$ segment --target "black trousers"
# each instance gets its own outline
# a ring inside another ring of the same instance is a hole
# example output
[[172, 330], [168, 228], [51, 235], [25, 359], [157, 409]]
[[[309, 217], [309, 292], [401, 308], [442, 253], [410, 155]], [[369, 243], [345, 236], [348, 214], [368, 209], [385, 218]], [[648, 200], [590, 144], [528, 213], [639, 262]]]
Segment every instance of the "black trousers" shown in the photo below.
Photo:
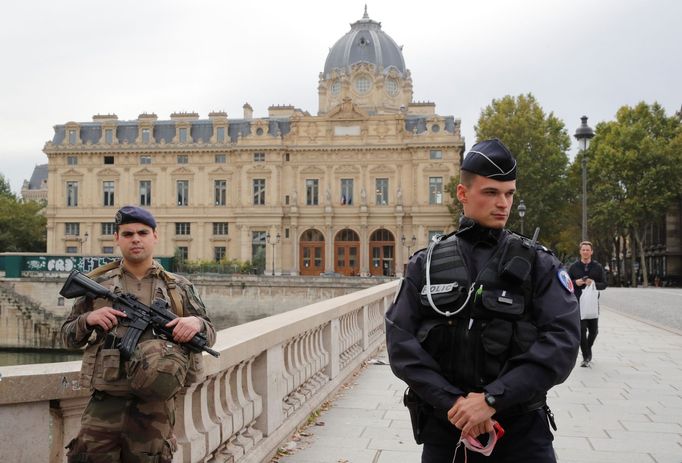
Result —
[[593, 319], [589, 319], [581, 320], [581, 341], [580, 346], [583, 360], [592, 360], [592, 347], [598, 334], [598, 317]]
[[[467, 450], [467, 463], [556, 463], [556, 457], [552, 446], [553, 436], [550, 430], [545, 412], [541, 409], [525, 414], [507, 418], [497, 419], [505, 430], [505, 435], [498, 441], [491, 455], [487, 457], [479, 453]], [[458, 439], [457, 436], [453, 436], [452, 443], [432, 444], [427, 443], [423, 444], [422, 463], [452, 463]], [[455, 463], [465, 463], [465, 448], [462, 444], [457, 452]]]

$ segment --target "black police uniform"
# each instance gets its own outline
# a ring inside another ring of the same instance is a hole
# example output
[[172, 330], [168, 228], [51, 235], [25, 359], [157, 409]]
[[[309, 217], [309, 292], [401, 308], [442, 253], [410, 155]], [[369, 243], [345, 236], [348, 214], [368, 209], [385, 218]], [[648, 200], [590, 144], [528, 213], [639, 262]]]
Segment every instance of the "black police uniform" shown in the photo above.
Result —
[[[421, 462], [451, 462], [461, 432], [447, 420], [447, 413], [459, 397], [472, 392], [486, 392], [495, 399], [495, 418], [506, 431], [489, 457], [468, 451], [468, 462], [554, 462], [553, 439], [548, 423], [549, 412], [545, 404], [546, 391], [566, 379], [575, 364], [580, 339], [578, 306], [569, 277], [559, 261], [545, 248], [506, 230], [486, 228], [464, 217], [457, 232], [442, 239], [430, 253], [426, 250], [419, 251], [410, 259], [406, 273], [393, 304], [386, 314], [387, 347], [392, 371], [410, 387], [405, 399], [410, 412], [417, 441], [425, 443]], [[506, 170], [488, 147], [476, 145], [483, 157], [501, 172]], [[431, 301], [427, 294], [427, 261], [429, 270]], [[461, 448], [456, 461], [464, 461], [464, 452]]]

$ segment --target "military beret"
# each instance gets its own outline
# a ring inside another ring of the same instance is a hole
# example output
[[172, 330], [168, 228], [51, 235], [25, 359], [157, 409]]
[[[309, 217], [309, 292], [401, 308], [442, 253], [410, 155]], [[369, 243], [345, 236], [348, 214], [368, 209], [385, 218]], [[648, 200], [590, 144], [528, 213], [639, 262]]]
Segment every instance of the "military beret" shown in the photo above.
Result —
[[471, 149], [465, 156], [460, 169], [479, 175], [496, 180], [503, 181], [516, 180], [516, 160], [513, 156], [508, 148], [498, 139], [491, 139], [482, 141], [474, 145]]
[[154, 217], [148, 210], [135, 206], [124, 206], [115, 214], [115, 224], [118, 229], [119, 225], [131, 223], [141, 223], [147, 225], [153, 229], [156, 229], [156, 222]]

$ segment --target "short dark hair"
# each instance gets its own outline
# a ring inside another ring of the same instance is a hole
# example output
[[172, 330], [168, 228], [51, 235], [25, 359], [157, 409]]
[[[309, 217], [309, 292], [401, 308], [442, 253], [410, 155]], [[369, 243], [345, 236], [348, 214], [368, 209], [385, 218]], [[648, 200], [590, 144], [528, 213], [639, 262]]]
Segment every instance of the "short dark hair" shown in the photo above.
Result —
[[472, 172], [464, 170], [460, 170], [460, 183], [467, 187], [467, 188], [471, 187], [475, 177], [479, 175]]

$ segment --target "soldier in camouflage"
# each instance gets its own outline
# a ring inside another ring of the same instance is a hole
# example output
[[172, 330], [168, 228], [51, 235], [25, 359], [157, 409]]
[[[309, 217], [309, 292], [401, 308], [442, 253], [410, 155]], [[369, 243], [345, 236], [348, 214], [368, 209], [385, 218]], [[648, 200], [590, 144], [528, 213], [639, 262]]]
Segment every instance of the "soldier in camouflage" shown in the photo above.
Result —
[[89, 277], [114, 291], [134, 294], [143, 304], [151, 305], [154, 299], [164, 298], [178, 317], [166, 325], [173, 329], [173, 340], [159, 340], [150, 329], [143, 334], [131, 359], [126, 361], [121, 358], [117, 344], [126, 331], [118, 319], [126, 314], [111, 307], [108, 301], [100, 299], [78, 298], [61, 330], [63, 340], [68, 347], [85, 347], [80, 378], [81, 387], [91, 388], [92, 396], [82, 416], [80, 433], [69, 443], [67, 456], [69, 463], [83, 462], [102, 463], [169, 463], [177, 446], [173, 434], [175, 402], [173, 397], [181, 387], [194, 381], [201, 373], [201, 354], [190, 352], [181, 345], [198, 333], [204, 333], [210, 346], [215, 342], [215, 330], [206, 313], [205, 306], [187, 279], [167, 272], [153, 258], [153, 251], [158, 239], [155, 219], [147, 210], [126, 205], [116, 213], [114, 239], [121, 251], [122, 259], [92, 272]]

